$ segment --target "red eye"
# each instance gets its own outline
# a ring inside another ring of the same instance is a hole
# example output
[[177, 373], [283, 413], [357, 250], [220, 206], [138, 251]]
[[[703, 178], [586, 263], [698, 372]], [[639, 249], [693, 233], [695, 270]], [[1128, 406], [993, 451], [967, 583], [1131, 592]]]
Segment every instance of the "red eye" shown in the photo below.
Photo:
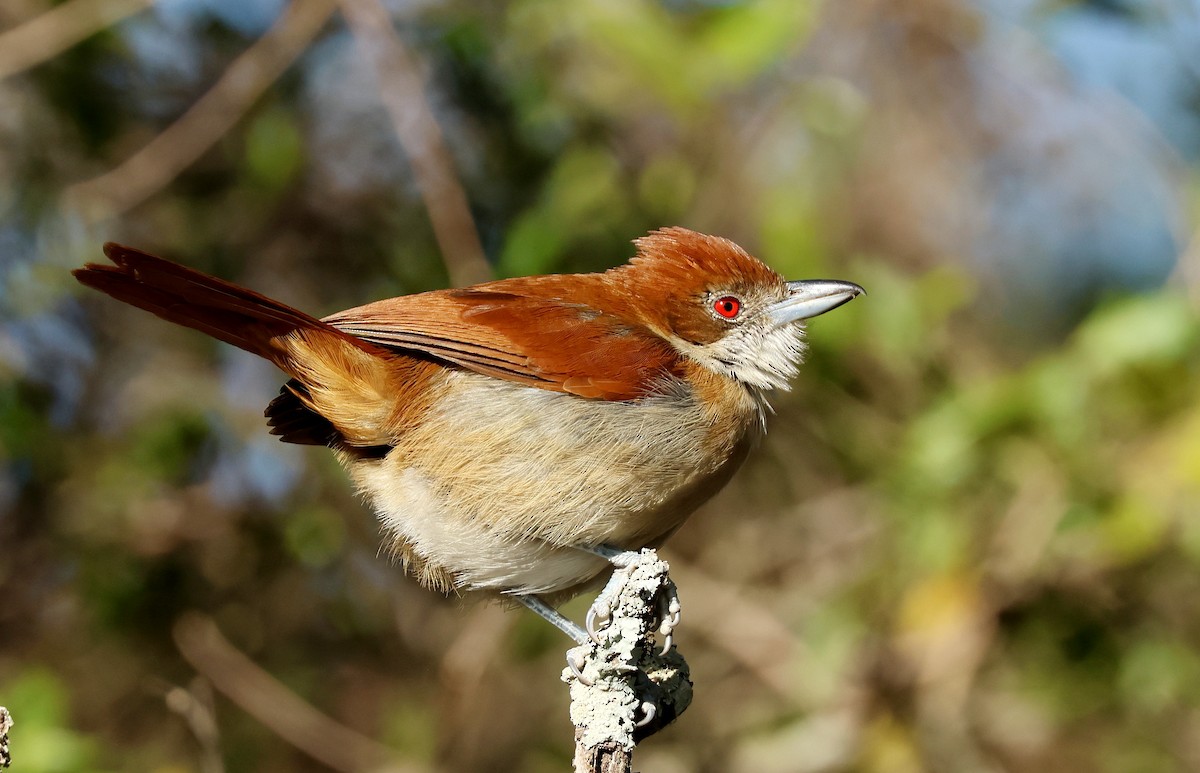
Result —
[[727, 319], [733, 319], [737, 317], [741, 309], [741, 303], [738, 298], [731, 296], [723, 296], [715, 302], [713, 307], [717, 314]]

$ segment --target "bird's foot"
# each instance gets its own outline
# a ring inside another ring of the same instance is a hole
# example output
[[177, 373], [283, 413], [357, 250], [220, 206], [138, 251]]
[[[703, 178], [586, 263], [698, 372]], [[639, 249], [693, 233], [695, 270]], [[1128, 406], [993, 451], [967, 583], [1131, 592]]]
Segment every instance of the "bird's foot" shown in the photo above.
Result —
[[593, 643], [600, 643], [599, 633], [601, 629], [607, 627], [611, 621], [612, 609], [610, 601], [603, 597], [598, 597], [588, 609], [585, 619], [585, 630]]
[[[612, 727], [598, 718], [617, 716], [627, 744], [632, 744], [671, 723], [687, 706], [692, 696], [687, 664], [677, 650], [673, 650], [673, 633], [680, 620], [680, 601], [675, 587], [668, 575], [669, 566], [650, 549], [642, 551], [603, 550], [590, 551], [611, 560], [615, 568], [612, 576], [589, 610], [584, 630], [587, 639], [568, 652], [562, 679], [571, 685], [573, 722], [578, 726]], [[659, 647], [656, 640], [658, 633], [665, 637], [665, 646]]]
[[593, 654], [594, 646], [590, 644], [582, 644], [566, 651], [567, 668], [570, 672], [570, 676], [577, 680], [585, 686], [590, 687], [594, 684], [593, 678], [585, 673], [589, 656]]
[[662, 589], [656, 598], [659, 617], [658, 633], [664, 637], [664, 642], [660, 654], [665, 655], [670, 651], [673, 645], [673, 632], [681, 620], [681, 604], [675, 583], [668, 576]]
[[673, 647], [673, 632], [680, 622], [681, 614], [681, 605], [676, 586], [667, 575], [669, 568], [652, 549], [644, 549], [640, 551], [622, 550], [606, 546], [600, 546], [585, 549], [606, 559], [614, 566], [614, 572], [608, 583], [589, 608], [585, 620], [585, 629], [592, 642], [599, 644], [601, 632], [611, 623], [615, 604], [638, 566], [649, 566], [656, 574], [661, 572], [662, 580], [659, 592], [655, 596], [658, 617], [657, 630], [665, 638], [660, 654], [666, 654]]
[[514, 595], [518, 601], [568, 635], [578, 646], [568, 650], [566, 654], [566, 662], [571, 675], [587, 686], [592, 686], [592, 678], [584, 673], [589, 657], [595, 648], [595, 636], [588, 634], [591, 630], [591, 614], [589, 610], [589, 628], [587, 632], [568, 619], [535, 594]]
[[578, 644], [585, 644], [590, 638], [588, 634], [575, 623], [568, 619], [536, 595], [532, 594], [513, 594], [514, 598], [535, 613], [567, 635]]

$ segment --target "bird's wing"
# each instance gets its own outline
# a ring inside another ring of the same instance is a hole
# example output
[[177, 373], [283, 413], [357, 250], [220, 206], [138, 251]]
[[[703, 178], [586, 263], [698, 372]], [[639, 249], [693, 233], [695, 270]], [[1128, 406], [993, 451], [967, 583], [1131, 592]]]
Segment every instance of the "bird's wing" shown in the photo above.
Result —
[[342, 331], [389, 348], [419, 353], [495, 378], [582, 397], [614, 401], [637, 399], [661, 391], [668, 376], [679, 374], [679, 356], [666, 341], [645, 329], [588, 305], [493, 288], [504, 282], [476, 288], [429, 292], [385, 300], [335, 314], [323, 320]]

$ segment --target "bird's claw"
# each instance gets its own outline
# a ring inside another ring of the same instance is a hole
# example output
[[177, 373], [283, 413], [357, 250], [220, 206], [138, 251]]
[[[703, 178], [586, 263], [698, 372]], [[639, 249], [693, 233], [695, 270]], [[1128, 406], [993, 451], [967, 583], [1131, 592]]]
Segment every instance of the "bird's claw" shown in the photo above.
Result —
[[679, 624], [681, 620], [681, 604], [676, 587], [673, 582], [668, 582], [658, 600], [661, 621], [659, 627], [658, 632], [665, 637], [663, 647], [660, 654], [665, 656], [673, 646], [673, 631]]
[[[585, 629], [592, 642], [601, 644], [600, 632], [608, 626], [614, 613], [612, 597], [616, 593], [612, 589], [620, 586], [620, 582], [614, 579], [620, 575], [630, 576], [642, 555], [642, 551], [622, 550], [606, 546], [599, 546], [587, 550], [608, 560], [614, 566], [614, 577], [589, 608], [585, 622]], [[665, 637], [660, 655], [665, 655], [673, 648], [673, 632], [681, 620], [681, 605], [676, 586], [668, 578], [657, 600], [659, 620], [658, 633]]]
[[611, 604], [602, 596], [595, 601], [588, 609], [585, 620], [585, 627], [588, 635], [593, 642], [600, 644], [599, 632], [608, 625], [612, 618], [612, 611]]
[[643, 714], [643, 718], [635, 723], [635, 727], [644, 727], [653, 721], [657, 713], [657, 709], [654, 703], [647, 701], [643, 701], [640, 708]]
[[568, 650], [566, 654], [566, 663], [574, 678], [584, 685], [589, 687], [593, 685], [593, 681], [588, 677], [584, 675], [583, 671], [587, 662], [586, 648], [581, 646]]
[[[609, 583], [589, 608], [585, 620], [585, 629], [590, 639], [597, 644], [601, 644], [600, 632], [609, 626], [614, 612], [613, 605], [623, 581], [610, 579]], [[600, 546], [588, 550], [604, 558], [614, 566], [614, 577], [629, 577], [641, 555], [640, 551], [622, 550], [605, 546]]]

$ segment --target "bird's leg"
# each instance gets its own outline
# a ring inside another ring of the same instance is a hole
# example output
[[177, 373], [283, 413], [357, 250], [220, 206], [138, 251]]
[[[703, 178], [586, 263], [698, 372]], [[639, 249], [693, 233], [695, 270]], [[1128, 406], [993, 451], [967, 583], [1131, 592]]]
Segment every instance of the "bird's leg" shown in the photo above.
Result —
[[590, 639], [588, 633], [575, 623], [564, 616], [538, 596], [533, 594], [516, 594], [514, 598], [567, 635], [578, 644], [586, 644]]
[[[639, 551], [621, 551], [605, 546], [588, 552], [608, 559], [616, 567], [589, 614], [590, 641], [574, 649], [584, 654], [582, 671], [572, 668], [563, 670], [563, 680], [571, 685], [572, 717], [585, 736], [596, 729], [587, 723], [597, 716], [604, 716], [603, 726], [620, 729], [626, 748], [670, 723], [686, 708], [692, 696], [686, 661], [671, 645], [671, 634], [679, 618], [679, 602], [668, 574], [670, 568], [650, 547]], [[667, 637], [667, 646], [660, 652], [654, 636], [660, 633]], [[600, 620], [608, 622], [597, 630]]]
[[[613, 610], [612, 605], [621, 584], [610, 581], [588, 609], [585, 620], [585, 629], [592, 641], [599, 643], [599, 629], [607, 626], [612, 616]], [[596, 555], [610, 562], [615, 568], [614, 575], [618, 573], [627, 574], [639, 555], [638, 551], [627, 551], [605, 545], [581, 547], [579, 549]]]
[[[585, 628], [592, 641], [599, 642], [599, 630], [607, 626], [613, 614], [613, 603], [619, 594], [622, 581], [610, 581], [589, 608], [585, 621]], [[671, 650], [673, 629], [680, 623], [681, 606], [676, 587], [668, 578], [658, 599], [660, 625], [658, 631], [665, 637], [662, 654]], [[607, 545], [580, 547], [580, 549], [606, 559], [615, 567], [614, 576], [618, 574], [628, 576], [644, 554], [637, 550], [624, 550]]]
[[617, 566], [626, 566], [634, 560], [640, 554], [640, 550], [625, 550], [607, 545], [599, 545], [595, 546], [580, 546], [578, 549], [585, 551], [606, 559]]
[[[592, 641], [599, 643], [599, 630], [607, 626], [611, 619], [613, 612], [612, 604], [619, 593], [620, 583], [610, 580], [589, 608], [585, 620], [585, 628]], [[627, 575], [640, 555], [639, 551], [623, 550], [606, 545], [584, 546], [578, 549], [598, 556], [608, 561], [615, 567], [614, 576], [619, 573]]]
[[[578, 645], [567, 652], [567, 663], [574, 676], [589, 685], [582, 672], [591, 648], [601, 643], [601, 631], [607, 628], [611, 621], [616, 603], [636, 567], [646, 560], [659, 561], [654, 551], [623, 550], [605, 545], [579, 548], [605, 559], [614, 566], [614, 574], [588, 610], [584, 629], [572, 622], [535, 594], [514, 594], [515, 599], [566, 634]], [[680, 603], [675, 584], [664, 576], [664, 583], [655, 600], [658, 617], [657, 632], [665, 637], [661, 654], [665, 655], [673, 647], [673, 632], [680, 620]]]
[[513, 596], [529, 609], [570, 637], [579, 646], [568, 650], [566, 659], [568, 666], [577, 678], [589, 685], [591, 680], [585, 680], [582, 672], [585, 664], [587, 650], [590, 650], [592, 640], [584, 629], [564, 616], [538, 596], [533, 594], [520, 594]]

